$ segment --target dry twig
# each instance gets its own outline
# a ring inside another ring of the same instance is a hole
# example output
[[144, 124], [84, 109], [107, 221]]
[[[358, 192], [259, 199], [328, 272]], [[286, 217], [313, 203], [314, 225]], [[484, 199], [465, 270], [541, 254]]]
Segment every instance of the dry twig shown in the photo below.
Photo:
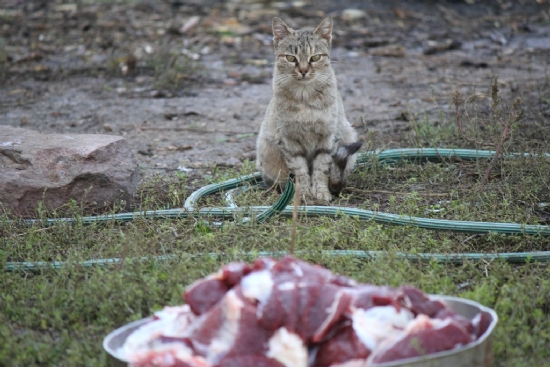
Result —
[[460, 108], [465, 102], [458, 91], [455, 92], [453, 99], [455, 106], [456, 123], [460, 134], [463, 139], [469, 142], [475, 143], [476, 147], [483, 146], [493, 146], [495, 149], [495, 153], [490, 162], [481, 181], [482, 186], [487, 183], [492, 172], [503, 151], [505, 142], [510, 139], [513, 125], [521, 120], [523, 116], [523, 110], [519, 108], [522, 99], [518, 98], [514, 102], [507, 116], [503, 116], [504, 114], [503, 109], [499, 107], [501, 100], [498, 96], [498, 76], [495, 74], [491, 88], [491, 97], [492, 101], [489, 121], [493, 120], [498, 122], [502, 127], [502, 133], [493, 142], [485, 141], [478, 141], [468, 136], [464, 128]]
[[300, 201], [300, 187], [297, 181], [297, 179], [294, 183], [295, 187], [294, 201], [293, 203], [294, 207], [293, 209], [292, 224], [291, 235], [290, 250], [290, 254], [293, 255], [295, 251], [296, 233], [297, 229], [298, 213], [298, 208]]

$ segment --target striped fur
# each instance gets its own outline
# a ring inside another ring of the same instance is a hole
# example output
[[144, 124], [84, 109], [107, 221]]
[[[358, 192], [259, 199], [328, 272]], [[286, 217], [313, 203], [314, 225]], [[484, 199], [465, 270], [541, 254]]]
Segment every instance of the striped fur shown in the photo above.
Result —
[[274, 18], [273, 23], [275, 62], [273, 81], [273, 96], [268, 106], [265, 117], [262, 123], [257, 143], [257, 165], [265, 182], [269, 185], [284, 183], [290, 172], [294, 174], [304, 196], [327, 202], [332, 199], [331, 191], [338, 194], [344, 187], [348, 176], [355, 163], [357, 150], [362, 146], [357, 140], [356, 132], [346, 118], [341, 97], [338, 91], [336, 78], [330, 62], [330, 55], [332, 36], [332, 20], [326, 17], [314, 31], [303, 31], [290, 29], [280, 18]]

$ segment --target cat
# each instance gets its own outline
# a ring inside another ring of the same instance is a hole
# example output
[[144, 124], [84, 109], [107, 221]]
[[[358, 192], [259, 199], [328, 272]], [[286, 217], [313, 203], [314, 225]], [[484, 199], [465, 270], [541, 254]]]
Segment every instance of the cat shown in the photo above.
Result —
[[290, 29], [280, 18], [273, 18], [274, 49], [276, 58], [273, 76], [273, 94], [260, 129], [257, 142], [257, 166], [265, 183], [269, 186], [284, 184], [289, 174], [294, 174], [304, 198], [310, 198], [326, 203], [332, 200], [332, 193], [339, 194], [346, 185], [347, 178], [356, 163], [356, 154], [362, 143], [357, 140], [357, 134], [346, 118], [342, 100], [337, 87], [336, 77], [330, 62], [330, 56], [333, 23], [331, 18], [325, 18], [313, 32]]

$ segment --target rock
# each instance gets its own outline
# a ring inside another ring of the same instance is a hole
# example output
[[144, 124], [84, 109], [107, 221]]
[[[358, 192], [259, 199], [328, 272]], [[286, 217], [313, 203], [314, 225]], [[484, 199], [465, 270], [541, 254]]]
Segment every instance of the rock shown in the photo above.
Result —
[[183, 24], [179, 31], [181, 34], [185, 34], [186, 33], [193, 28], [199, 23], [200, 17], [198, 16], [192, 16]]
[[404, 57], [406, 54], [406, 50], [403, 46], [399, 45], [389, 45], [387, 46], [383, 46], [370, 49], [369, 52], [372, 55], [388, 57]]
[[362, 10], [358, 9], [345, 9], [344, 11], [343, 9], [341, 16], [342, 20], [346, 21], [347, 22], [353, 22], [366, 17], [366, 12]]
[[431, 40], [427, 41], [423, 51], [424, 55], [430, 55], [442, 52], [449, 50], [453, 50], [460, 49], [462, 45], [460, 41], [449, 39], [441, 41], [435, 41]]
[[73, 198], [87, 209], [96, 209], [107, 208], [124, 199], [126, 209], [129, 209], [132, 197], [139, 183], [139, 175], [138, 166], [125, 139], [117, 136], [88, 134], [45, 134], [30, 130], [0, 125], [0, 205], [20, 216], [32, 216], [41, 201], [48, 210], [59, 208]]

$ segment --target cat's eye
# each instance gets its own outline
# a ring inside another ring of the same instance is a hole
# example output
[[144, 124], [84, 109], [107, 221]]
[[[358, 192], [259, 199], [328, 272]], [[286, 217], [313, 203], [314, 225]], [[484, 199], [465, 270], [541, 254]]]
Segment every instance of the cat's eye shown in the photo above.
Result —
[[291, 55], [286, 55], [286, 57], [287, 61], [291, 62], [295, 62], [296, 61], [296, 57], [295, 57]]
[[310, 60], [312, 62], [316, 62], [320, 60], [321, 56], [322, 55], [315, 55], [311, 57]]

